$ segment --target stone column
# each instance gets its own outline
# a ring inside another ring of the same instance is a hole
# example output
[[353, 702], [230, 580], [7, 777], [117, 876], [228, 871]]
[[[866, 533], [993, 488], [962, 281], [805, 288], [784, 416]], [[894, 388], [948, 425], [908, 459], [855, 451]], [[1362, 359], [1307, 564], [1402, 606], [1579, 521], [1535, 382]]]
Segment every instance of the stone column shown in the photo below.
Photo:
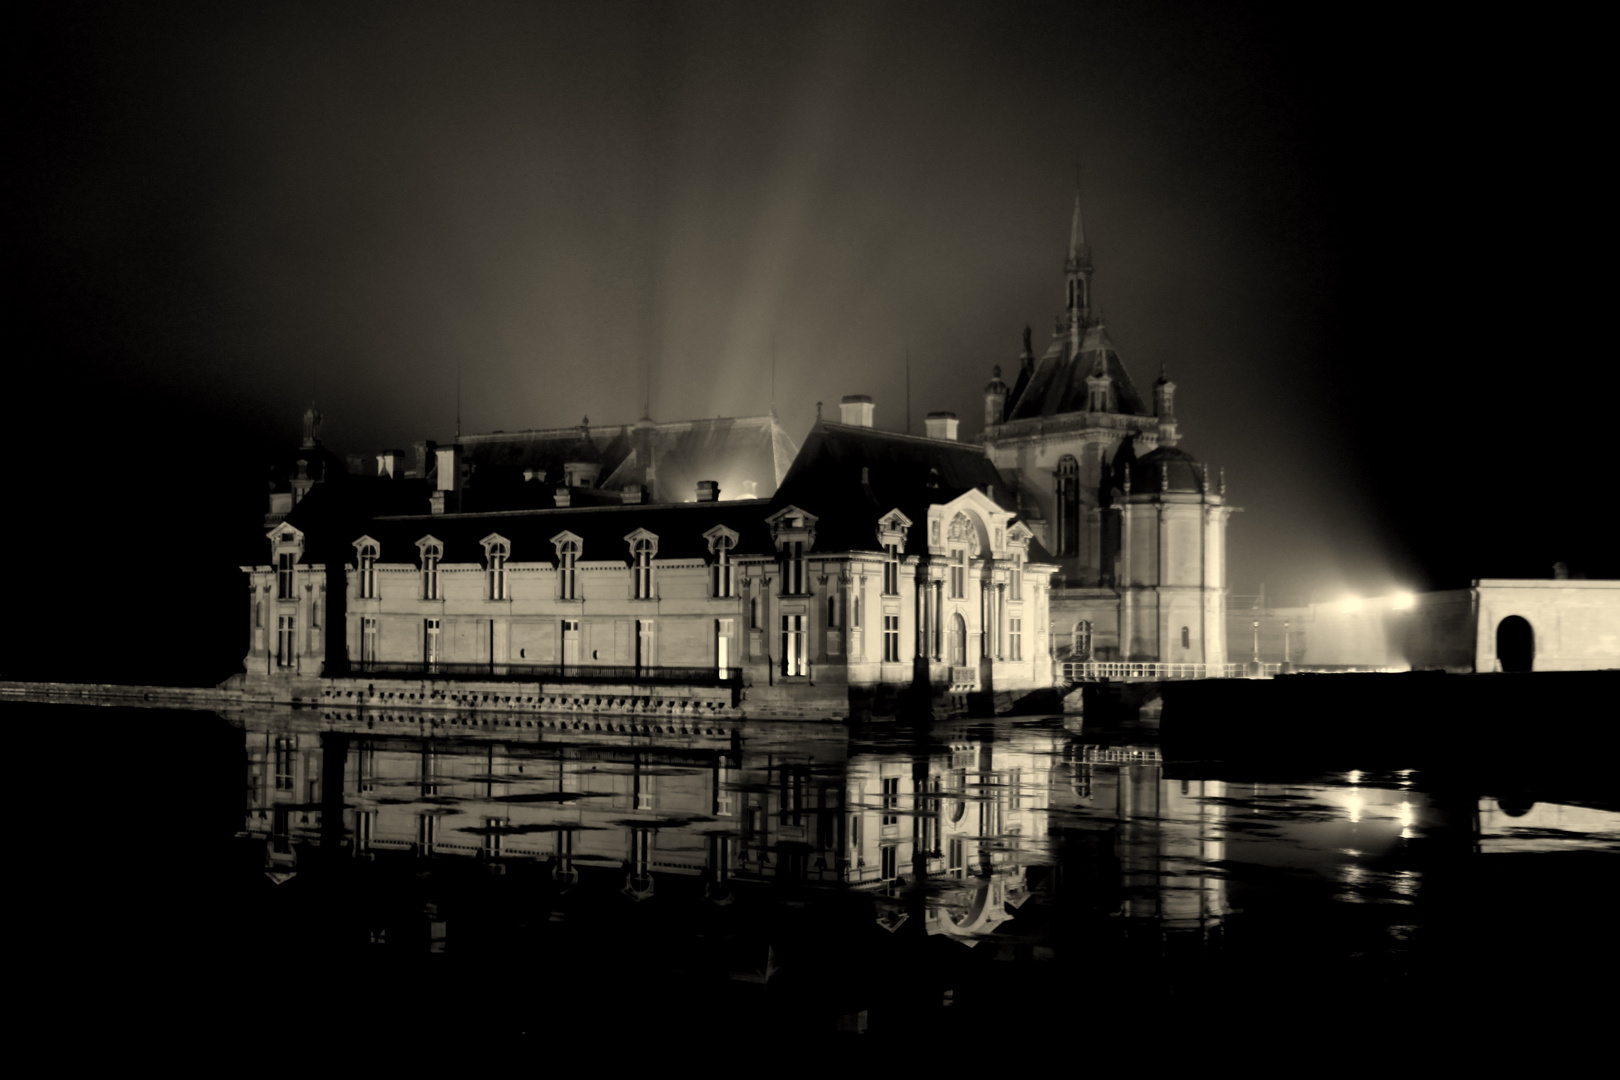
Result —
[[937, 662], [942, 659], [943, 596], [943, 581], [933, 581], [933, 595], [934, 603], [932, 633], [933, 631], [933, 659]]
[[996, 660], [1004, 659], [1004, 649], [1005, 597], [1006, 585], [1002, 583], [996, 583]]

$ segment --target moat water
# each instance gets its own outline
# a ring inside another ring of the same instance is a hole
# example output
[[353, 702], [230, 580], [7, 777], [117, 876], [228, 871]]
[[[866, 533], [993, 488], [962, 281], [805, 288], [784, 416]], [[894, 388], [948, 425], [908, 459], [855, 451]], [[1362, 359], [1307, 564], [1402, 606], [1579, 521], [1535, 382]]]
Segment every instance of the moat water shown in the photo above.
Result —
[[22, 880], [42, 898], [62, 967], [92, 989], [75, 1007], [178, 1038], [202, 1024], [254, 1025], [447, 1025], [480, 1038], [552, 1040], [578, 1032], [827, 1035], [1085, 1028], [1097, 1040], [1179, 1023], [1402, 1023], [1458, 999], [1514, 1010], [1550, 1000], [1598, 1003], [1578, 991], [1581, 973], [1615, 960], [1613, 887], [1620, 842], [1620, 796], [1600, 784], [1562, 790], [1544, 767], [1529, 788], [1504, 775], [1306, 770], [1166, 760], [1150, 723], [1095, 730], [1059, 717], [868, 727], [756, 722], [636, 734], [526, 721], [471, 724], [431, 714], [343, 715], [266, 708], [228, 717], [202, 712], [17, 704], [4, 709], [39, 770], [61, 765], [37, 838], [66, 823], [74, 836], [63, 864]]

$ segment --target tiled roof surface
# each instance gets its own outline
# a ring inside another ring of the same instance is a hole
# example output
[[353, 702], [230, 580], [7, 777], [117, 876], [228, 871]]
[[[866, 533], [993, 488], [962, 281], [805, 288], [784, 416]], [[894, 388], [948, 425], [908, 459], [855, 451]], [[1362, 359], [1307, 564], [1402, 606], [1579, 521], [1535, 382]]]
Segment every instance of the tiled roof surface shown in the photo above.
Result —
[[1086, 411], [1088, 403], [1087, 378], [1097, 365], [1099, 352], [1102, 357], [1102, 367], [1113, 380], [1118, 412], [1129, 415], [1147, 415], [1148, 411], [1125, 370], [1116, 350], [1100, 326], [1089, 329], [1077, 355], [1067, 334], [1055, 338], [1011, 407], [1008, 418], [1014, 420]]

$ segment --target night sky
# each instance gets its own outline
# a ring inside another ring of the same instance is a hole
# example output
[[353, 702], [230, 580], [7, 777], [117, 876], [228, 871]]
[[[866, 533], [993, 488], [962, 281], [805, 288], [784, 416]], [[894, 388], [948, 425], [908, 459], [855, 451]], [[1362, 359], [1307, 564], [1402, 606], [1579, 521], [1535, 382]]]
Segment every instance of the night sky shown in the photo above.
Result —
[[196, 553], [199, 531], [257, 525], [265, 461], [297, 443], [300, 413], [314, 398], [325, 416], [324, 441], [341, 454], [453, 435], [459, 368], [464, 432], [635, 420], [648, 393], [655, 419], [763, 413], [774, 403], [796, 440], [845, 393], [872, 394], [880, 427], [905, 428], [904, 359], [911, 356], [913, 430], [928, 410], [951, 409], [976, 433], [993, 364], [1012, 372], [1026, 322], [1043, 348], [1059, 310], [1077, 154], [1097, 304], [1139, 390], [1164, 366], [1177, 384], [1183, 448], [1228, 472], [1232, 590], [1311, 597], [1460, 585], [1477, 576], [1549, 576], [1557, 558], [1589, 576], [1620, 576], [1610, 542], [1574, 504], [1613, 484], [1597, 350], [1577, 330], [1599, 287], [1567, 255], [1576, 236], [1611, 228], [1582, 208], [1599, 149], [1557, 141], [1544, 114], [1549, 76], [1577, 96], [1582, 65], [1548, 54], [1549, 29], [1521, 26], [1492, 31], [1414, 19], [1410, 8], [1279, 9], [1245, 4], [409, 4], [53, 4], [16, 33], [9, 217], [21, 334], [12, 412], [24, 415], [12, 465], [42, 479], [48, 515], [114, 554], [117, 528], [154, 530], [175, 567]]

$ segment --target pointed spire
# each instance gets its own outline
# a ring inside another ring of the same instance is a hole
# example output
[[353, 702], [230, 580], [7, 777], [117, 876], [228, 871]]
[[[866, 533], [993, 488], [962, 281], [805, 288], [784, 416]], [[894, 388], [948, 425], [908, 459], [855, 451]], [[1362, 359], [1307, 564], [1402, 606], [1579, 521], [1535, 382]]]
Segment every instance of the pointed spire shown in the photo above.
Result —
[[1086, 249], [1086, 244], [1082, 220], [1080, 194], [1077, 183], [1072, 217], [1069, 253], [1069, 259], [1073, 262], [1079, 262], [1082, 250]]

